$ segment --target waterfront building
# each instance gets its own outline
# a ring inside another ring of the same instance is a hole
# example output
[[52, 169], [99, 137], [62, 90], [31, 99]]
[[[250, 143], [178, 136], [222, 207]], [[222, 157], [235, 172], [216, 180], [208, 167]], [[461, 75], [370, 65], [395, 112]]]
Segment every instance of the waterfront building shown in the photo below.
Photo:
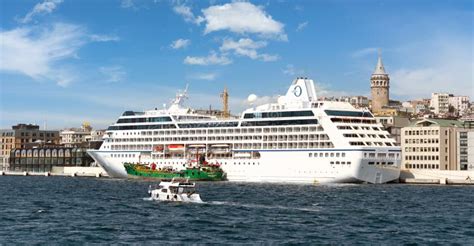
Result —
[[474, 170], [474, 129], [461, 129], [457, 131], [457, 143], [456, 141], [457, 147], [457, 159], [459, 160], [460, 170]]
[[15, 148], [15, 131], [10, 129], [9, 129], [0, 130], [0, 170], [8, 170], [9, 164], [9, 160], [11, 149]]
[[402, 168], [409, 169], [425, 169], [448, 170], [464, 170], [465, 166], [463, 161], [463, 167], [460, 163], [460, 158], [465, 156], [465, 151], [460, 152], [458, 147], [465, 145], [465, 141], [460, 141], [465, 139], [466, 134], [460, 132], [472, 131], [466, 123], [456, 120], [434, 119], [425, 119], [416, 122], [407, 127], [402, 128], [401, 142], [402, 152]]
[[390, 80], [389, 76], [386, 72], [379, 53], [378, 61], [374, 72], [371, 76], [371, 99], [372, 97], [371, 106], [372, 112], [376, 114], [381, 111], [385, 106], [389, 106], [389, 84]]
[[409, 126], [411, 122], [410, 121], [408, 117], [400, 116], [375, 116], [376, 121], [384, 126], [385, 130], [386, 130], [390, 133], [391, 137], [395, 139], [397, 146], [401, 146], [401, 129], [404, 127]]
[[0, 130], [1, 140], [0, 150], [1, 158], [0, 168], [3, 170], [8, 170], [10, 161], [11, 151], [13, 149], [27, 149], [40, 146], [51, 145], [55, 145], [59, 144], [59, 131], [41, 130], [38, 125], [28, 124], [17, 124], [10, 129], [6, 129]]
[[430, 106], [432, 109], [434, 114], [438, 116], [442, 116], [446, 115], [449, 111], [449, 97], [453, 95], [451, 95], [447, 93], [432, 93], [430, 104]]
[[57, 146], [53, 147], [47, 147], [28, 149], [12, 149], [10, 156], [9, 171], [50, 172], [54, 166], [75, 166], [88, 167], [93, 165], [94, 161], [86, 152], [86, 148], [70, 148]]

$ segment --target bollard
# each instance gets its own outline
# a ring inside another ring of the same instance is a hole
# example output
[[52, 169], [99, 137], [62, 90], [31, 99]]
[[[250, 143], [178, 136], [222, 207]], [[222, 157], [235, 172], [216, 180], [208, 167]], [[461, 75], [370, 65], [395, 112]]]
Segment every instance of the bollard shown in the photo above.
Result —
[[50, 174], [49, 172], [45, 172], [44, 175], [45, 176], [47, 177], [51, 175]]
[[23, 176], [28, 176], [28, 172], [24, 171], [23, 174]]
[[76, 175], [76, 173], [74, 171], [72, 174], [71, 172], [71, 177], [75, 177]]
[[4, 176], [5, 174], [5, 172], [4, 171], [0, 171], [0, 176]]
[[101, 177], [101, 173], [96, 173], [96, 177], [99, 178]]

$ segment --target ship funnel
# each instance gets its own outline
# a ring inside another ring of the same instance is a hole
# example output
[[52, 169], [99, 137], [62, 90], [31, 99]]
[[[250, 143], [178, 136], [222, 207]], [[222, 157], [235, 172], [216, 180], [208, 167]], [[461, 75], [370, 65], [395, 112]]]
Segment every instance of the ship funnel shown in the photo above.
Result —
[[317, 101], [317, 96], [313, 80], [305, 78], [298, 78], [293, 81], [293, 82], [289, 88], [286, 95], [285, 96], [285, 100], [288, 102], [312, 102]]

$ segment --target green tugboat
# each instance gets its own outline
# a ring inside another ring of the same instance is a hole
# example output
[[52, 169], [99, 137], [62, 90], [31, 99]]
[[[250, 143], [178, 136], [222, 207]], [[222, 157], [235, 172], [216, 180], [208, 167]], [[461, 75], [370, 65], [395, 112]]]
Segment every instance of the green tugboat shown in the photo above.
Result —
[[183, 170], [179, 171], [175, 171], [170, 168], [156, 168], [156, 165], [153, 164], [149, 166], [144, 165], [140, 164], [124, 163], [125, 168], [129, 177], [138, 178], [170, 179], [175, 178], [186, 178], [192, 181], [222, 181], [226, 179], [224, 171], [217, 165], [203, 165], [199, 167], [189, 167]]

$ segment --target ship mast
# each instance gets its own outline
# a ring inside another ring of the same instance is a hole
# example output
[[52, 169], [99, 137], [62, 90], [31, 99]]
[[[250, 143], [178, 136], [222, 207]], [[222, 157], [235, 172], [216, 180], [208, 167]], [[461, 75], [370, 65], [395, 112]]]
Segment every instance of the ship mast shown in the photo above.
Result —
[[229, 95], [226, 87], [225, 86], [223, 93], [220, 95], [222, 99], [223, 105], [223, 117], [225, 118], [229, 118], [229, 116], [228, 101]]

